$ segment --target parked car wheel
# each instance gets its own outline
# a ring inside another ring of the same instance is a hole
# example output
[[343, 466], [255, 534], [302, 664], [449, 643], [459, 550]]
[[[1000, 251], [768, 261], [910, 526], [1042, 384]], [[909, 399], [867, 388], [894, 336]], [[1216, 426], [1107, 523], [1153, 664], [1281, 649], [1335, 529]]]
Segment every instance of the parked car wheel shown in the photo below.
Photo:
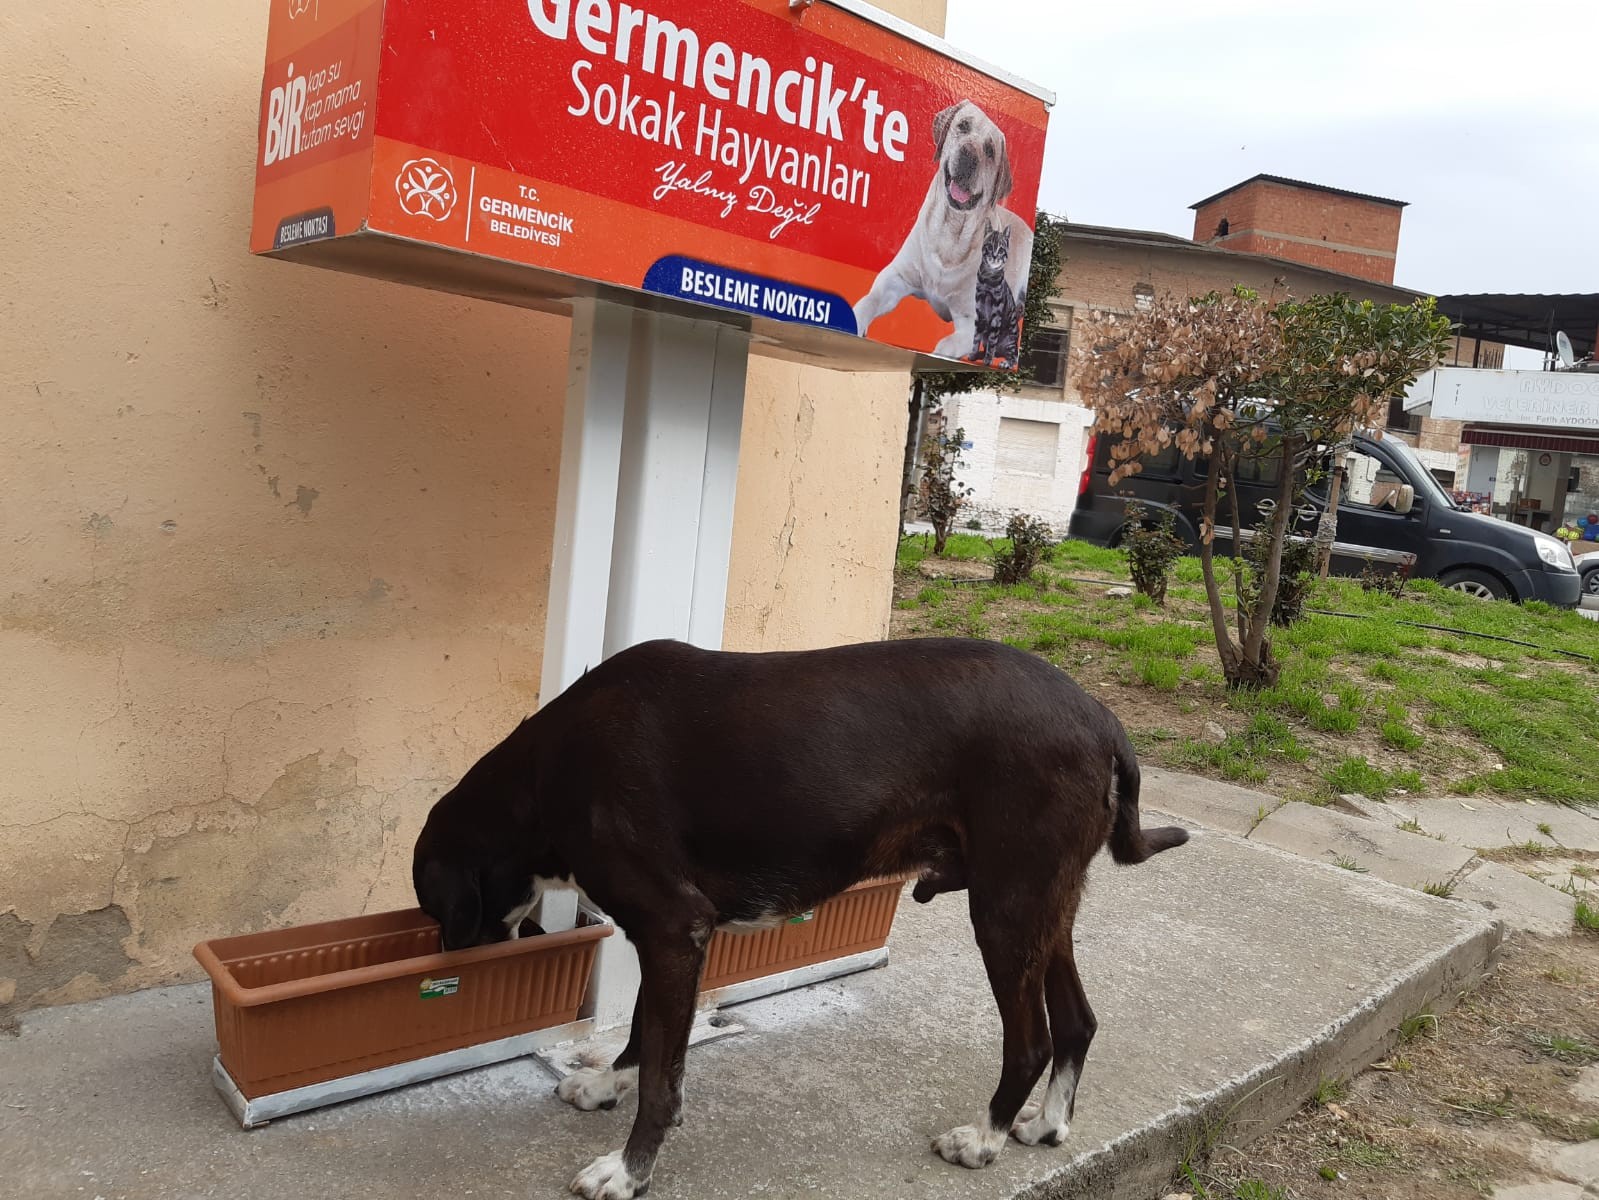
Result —
[[1444, 587], [1485, 600], [1501, 600], [1511, 598], [1509, 590], [1505, 583], [1496, 576], [1484, 571], [1466, 568], [1449, 572], [1441, 577], [1440, 582]]
[[1599, 596], [1599, 560], [1583, 567], [1581, 577], [1581, 588], [1584, 595]]

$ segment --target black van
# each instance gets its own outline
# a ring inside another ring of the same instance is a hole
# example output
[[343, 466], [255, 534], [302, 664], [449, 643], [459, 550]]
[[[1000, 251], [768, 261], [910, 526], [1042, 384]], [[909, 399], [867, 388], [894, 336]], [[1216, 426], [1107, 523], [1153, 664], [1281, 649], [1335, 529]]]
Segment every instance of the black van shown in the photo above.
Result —
[[[1380, 439], [1356, 433], [1346, 466], [1332, 570], [1339, 574], [1358, 574], [1369, 561], [1398, 562], [1413, 554], [1412, 576], [1437, 580], [1445, 586], [1485, 598], [1541, 601], [1569, 609], [1580, 602], [1580, 580], [1567, 546], [1552, 536], [1458, 508], [1405, 442], [1389, 433]], [[1101, 545], [1117, 546], [1130, 530], [1125, 511], [1129, 498], [1174, 513], [1177, 533], [1195, 553], [1209, 464], [1204, 459], [1187, 460], [1173, 447], [1143, 461], [1143, 471], [1110, 486], [1110, 437], [1091, 437], [1069, 536]], [[1280, 455], [1242, 458], [1237, 481], [1242, 538], [1267, 524], [1259, 502], [1274, 499], [1281, 466]], [[1300, 535], [1313, 534], [1327, 498], [1326, 480], [1308, 488], [1291, 528]], [[1224, 503], [1215, 539], [1218, 552], [1231, 552], [1231, 505]]]

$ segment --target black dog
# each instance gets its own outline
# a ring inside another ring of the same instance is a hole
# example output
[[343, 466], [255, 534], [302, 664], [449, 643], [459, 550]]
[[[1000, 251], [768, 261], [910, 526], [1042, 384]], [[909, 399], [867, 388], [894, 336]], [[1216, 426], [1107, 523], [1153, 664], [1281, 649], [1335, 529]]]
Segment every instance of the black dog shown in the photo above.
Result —
[[[1004, 1025], [1002, 1077], [983, 1121], [942, 1134], [933, 1147], [946, 1160], [973, 1168], [989, 1164], [1012, 1134], [1028, 1145], [1064, 1139], [1080, 1074], [1096, 1024], [1074, 965], [1072, 929], [1087, 866], [1107, 840], [1116, 862], [1135, 863], [1188, 840], [1182, 828], [1139, 829], [1136, 756], [1118, 719], [1056, 668], [1024, 652], [976, 640], [907, 640], [795, 653], [733, 654], [656, 641], [625, 650], [590, 672], [484, 756], [434, 808], [416, 845], [413, 874], [420, 904], [440, 923], [447, 950], [501, 940], [526, 917], [542, 886], [562, 880], [579, 887], [615, 921], [639, 950], [642, 977], [629, 1044], [611, 1068], [568, 1078], [558, 1091], [581, 1108], [610, 1107], [637, 1080], [640, 1109], [625, 1150], [598, 1159], [572, 1182], [572, 1191], [591, 1200], [627, 1200], [646, 1191], [666, 1129], [679, 1122], [685, 1054], [707, 942], [718, 926], [776, 924], [869, 877], [921, 870], [915, 899], [967, 888], [975, 932]], [[1053, 1072], [1042, 1104], [1022, 1109], [1046, 1063]]]

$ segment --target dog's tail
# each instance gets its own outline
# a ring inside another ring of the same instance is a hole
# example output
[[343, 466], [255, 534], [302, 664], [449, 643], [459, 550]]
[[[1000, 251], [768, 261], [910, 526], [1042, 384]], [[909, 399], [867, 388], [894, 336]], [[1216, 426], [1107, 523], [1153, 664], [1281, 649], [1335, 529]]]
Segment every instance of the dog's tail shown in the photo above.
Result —
[[1120, 864], [1138, 864], [1163, 851], [1182, 845], [1189, 840], [1188, 831], [1176, 825], [1145, 830], [1140, 825], [1139, 802], [1141, 775], [1135, 752], [1124, 730], [1117, 726], [1117, 741], [1113, 751], [1113, 780], [1111, 797], [1114, 813], [1109, 845], [1113, 859]]

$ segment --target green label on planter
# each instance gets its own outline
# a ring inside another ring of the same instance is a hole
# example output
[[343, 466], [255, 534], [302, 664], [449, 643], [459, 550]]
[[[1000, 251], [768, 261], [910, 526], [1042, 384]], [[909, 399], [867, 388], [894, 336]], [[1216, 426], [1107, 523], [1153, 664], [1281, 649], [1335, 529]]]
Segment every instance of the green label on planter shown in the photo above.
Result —
[[438, 978], [440, 979], [425, 978], [421, 981], [420, 990], [420, 998], [424, 1000], [456, 995], [459, 990], [459, 977]]
[[815, 910], [810, 910], [788, 920], [787, 924], [799, 924], [809, 922], [814, 918]]

